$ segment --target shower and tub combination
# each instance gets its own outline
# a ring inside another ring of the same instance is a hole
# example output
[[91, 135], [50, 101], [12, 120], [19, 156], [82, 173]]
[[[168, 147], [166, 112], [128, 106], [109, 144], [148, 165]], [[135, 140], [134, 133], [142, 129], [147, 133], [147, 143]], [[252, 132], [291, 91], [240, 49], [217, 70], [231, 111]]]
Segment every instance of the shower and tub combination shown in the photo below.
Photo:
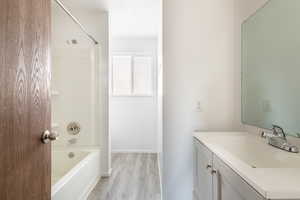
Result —
[[52, 144], [52, 200], [77, 200], [86, 199], [89, 193], [101, 177], [101, 155], [100, 151], [101, 113], [100, 102], [101, 98], [99, 90], [100, 64], [100, 46], [97, 42], [63, 4], [63, 3], [57, 0], [53, 0], [52, 5], [52, 43], [51, 47], [52, 61], [51, 59], [52, 73], [51, 87], [52, 93], [52, 130], [59, 133], [59, 139]]

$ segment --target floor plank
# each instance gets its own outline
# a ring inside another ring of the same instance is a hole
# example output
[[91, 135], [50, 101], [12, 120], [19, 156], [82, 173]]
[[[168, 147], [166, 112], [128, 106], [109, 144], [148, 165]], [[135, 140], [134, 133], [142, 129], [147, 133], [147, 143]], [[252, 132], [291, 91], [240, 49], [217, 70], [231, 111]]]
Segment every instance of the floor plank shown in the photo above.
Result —
[[101, 179], [91, 193], [88, 200], [161, 200], [160, 188], [159, 175], [157, 161], [157, 154], [135, 153], [118, 153], [112, 155], [112, 165], [113, 169], [111, 177]]

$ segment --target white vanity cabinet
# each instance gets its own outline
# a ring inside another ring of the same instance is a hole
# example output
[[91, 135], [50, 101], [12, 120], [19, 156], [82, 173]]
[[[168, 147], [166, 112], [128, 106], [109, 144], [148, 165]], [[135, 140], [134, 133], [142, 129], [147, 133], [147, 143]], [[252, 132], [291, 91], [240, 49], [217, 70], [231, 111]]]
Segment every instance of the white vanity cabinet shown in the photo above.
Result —
[[236, 173], [230, 168], [221, 160], [216, 156], [207, 148], [196, 139], [194, 139], [194, 192], [195, 200], [264, 200], [264, 198], [259, 194], [247, 183]]

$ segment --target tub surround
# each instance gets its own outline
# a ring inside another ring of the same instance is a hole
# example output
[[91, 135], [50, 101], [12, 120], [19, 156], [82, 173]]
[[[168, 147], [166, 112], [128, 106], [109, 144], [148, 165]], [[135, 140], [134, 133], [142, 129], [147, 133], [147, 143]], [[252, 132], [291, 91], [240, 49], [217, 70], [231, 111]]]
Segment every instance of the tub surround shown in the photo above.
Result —
[[300, 154], [295, 154], [277, 149], [267, 144], [266, 140], [262, 138], [258, 135], [245, 132], [194, 132], [194, 138], [196, 139], [210, 150], [251, 186], [266, 199], [300, 199], [300, 192], [299, 188], [300, 178]]

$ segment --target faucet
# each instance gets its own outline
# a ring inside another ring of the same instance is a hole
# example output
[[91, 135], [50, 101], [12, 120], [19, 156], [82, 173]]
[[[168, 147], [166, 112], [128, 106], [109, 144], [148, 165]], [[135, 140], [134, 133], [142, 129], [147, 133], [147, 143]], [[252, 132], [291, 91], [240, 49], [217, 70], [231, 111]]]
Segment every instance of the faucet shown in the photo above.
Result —
[[297, 146], [292, 145], [289, 143], [288, 143], [285, 132], [284, 131], [280, 126], [276, 125], [272, 125], [272, 134], [266, 135], [265, 134], [261, 136], [263, 136], [266, 137], [269, 145], [270, 145], [283, 150], [294, 153], [299, 153], [299, 150]]

